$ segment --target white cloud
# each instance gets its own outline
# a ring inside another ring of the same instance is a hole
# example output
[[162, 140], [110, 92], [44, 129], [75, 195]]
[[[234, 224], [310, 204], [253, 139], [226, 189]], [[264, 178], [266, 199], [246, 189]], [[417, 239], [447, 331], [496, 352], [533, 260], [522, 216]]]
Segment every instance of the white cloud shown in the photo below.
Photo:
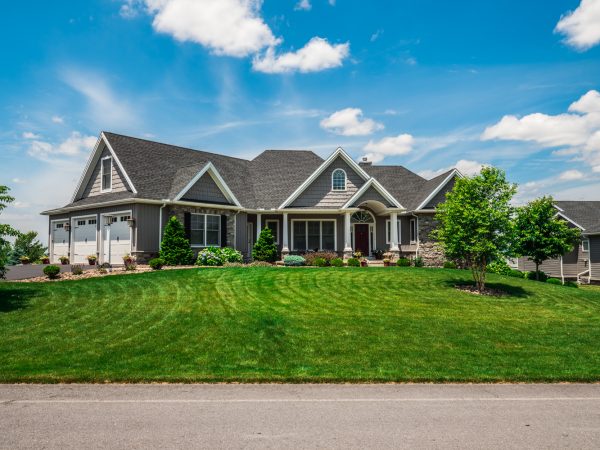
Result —
[[53, 116], [51, 119], [52, 122], [58, 124], [62, 124], [64, 123], [64, 119], [62, 117], [58, 116]]
[[404, 155], [412, 151], [414, 140], [413, 136], [409, 134], [401, 134], [397, 136], [385, 137], [378, 141], [371, 140], [365, 145], [364, 149], [367, 153], [362, 157], [366, 157], [370, 161], [376, 163], [380, 162], [387, 156], [393, 156]]
[[26, 139], [39, 139], [40, 137], [40, 136], [32, 132], [23, 132], [22, 135], [23, 138]]
[[376, 131], [385, 128], [382, 124], [378, 123], [371, 119], [362, 117], [363, 113], [361, 109], [357, 108], [345, 108], [332, 114], [320, 122], [320, 126], [324, 129], [339, 135], [348, 136], [362, 136], [371, 134]]
[[294, 10], [302, 10], [307, 11], [312, 9], [312, 5], [310, 2], [310, 0], [299, 0], [297, 4], [295, 5]]
[[560, 147], [566, 147], [556, 151], [555, 154], [575, 154], [592, 166], [594, 171], [600, 172], [600, 93], [592, 89], [568, 107], [569, 112], [556, 115], [549, 115], [541, 113], [530, 114], [520, 118], [513, 115], [504, 116], [498, 123], [485, 129], [481, 136], [481, 140], [510, 140], [534, 142], [545, 148]]
[[579, 50], [586, 50], [600, 43], [600, 1], [596, 0], [582, 0], [578, 8], [562, 17], [556, 26], [555, 31], [556, 32], [566, 35], [566, 40], [567, 44]]
[[425, 178], [430, 179], [449, 171], [454, 168], [458, 169], [463, 175], [468, 176], [473, 176], [479, 174], [482, 168], [490, 165], [476, 161], [470, 160], [458, 160], [453, 166], [445, 167], [441, 169], [437, 170], [427, 170], [419, 172], [419, 176], [420, 175]]
[[120, 16], [127, 19], [131, 19], [138, 16], [143, 6], [141, 0], [126, 0], [121, 6], [119, 12]]
[[21, 184], [25, 182], [25, 181], [17, 177], [13, 178], [12, 177], [11, 181], [16, 184]]
[[60, 157], [70, 157], [77, 156], [85, 152], [89, 152], [95, 145], [97, 138], [93, 136], [84, 136], [78, 132], [72, 132], [70, 136], [62, 142], [58, 144], [52, 144], [46, 141], [34, 140], [29, 147], [28, 154], [37, 159], [51, 162], [53, 158]]
[[568, 170], [563, 172], [559, 175], [559, 179], [564, 181], [568, 181], [577, 180], [584, 178], [584, 174], [580, 171], [575, 169], [571, 169], [573, 170]]
[[372, 42], [374, 42], [383, 34], [384, 30], [380, 29], [379, 28], [376, 32], [371, 35], [370, 40]]
[[253, 69], [259, 72], [270, 73], [282, 73], [298, 71], [303, 73], [320, 71], [341, 66], [344, 60], [349, 54], [349, 43], [337, 44], [331, 44], [325, 39], [318, 37], [313, 37], [305, 46], [294, 52], [285, 52], [276, 56], [274, 47], [269, 47], [263, 55], [257, 56], [253, 59]]

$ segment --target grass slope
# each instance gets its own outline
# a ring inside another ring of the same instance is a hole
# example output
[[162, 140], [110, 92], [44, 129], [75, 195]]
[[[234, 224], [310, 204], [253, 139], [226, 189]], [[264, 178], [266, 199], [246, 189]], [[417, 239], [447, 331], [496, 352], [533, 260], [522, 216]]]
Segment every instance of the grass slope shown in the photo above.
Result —
[[141, 381], [335, 381], [591, 381], [600, 379], [600, 290], [575, 289], [492, 275], [489, 281], [512, 294], [501, 298], [480, 297], [454, 290], [453, 285], [471, 277], [466, 271], [409, 268], [329, 269], [234, 268], [171, 271], [44, 284], [0, 283], [0, 382]]

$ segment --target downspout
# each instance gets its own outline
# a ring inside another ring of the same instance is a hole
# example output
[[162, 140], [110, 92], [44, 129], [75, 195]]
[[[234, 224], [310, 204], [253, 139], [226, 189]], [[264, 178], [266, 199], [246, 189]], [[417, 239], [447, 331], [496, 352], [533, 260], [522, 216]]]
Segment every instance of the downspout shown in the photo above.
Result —
[[163, 203], [160, 208], [159, 211], [159, 245], [158, 247], [160, 252], [160, 246], [162, 242], [162, 217], [163, 209], [166, 205], [166, 203]]
[[560, 261], [560, 267], [561, 279], [563, 285], [565, 283], [563, 267], [563, 257], [561, 254]]

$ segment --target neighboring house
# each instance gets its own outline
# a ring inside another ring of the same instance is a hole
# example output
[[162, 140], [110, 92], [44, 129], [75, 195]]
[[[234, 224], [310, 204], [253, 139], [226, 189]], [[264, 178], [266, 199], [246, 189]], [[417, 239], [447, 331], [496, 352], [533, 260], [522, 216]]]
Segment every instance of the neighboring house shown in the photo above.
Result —
[[100, 262], [120, 263], [124, 254], [134, 255], [141, 262], [158, 254], [164, 226], [170, 216], [176, 215], [184, 225], [192, 246], [196, 250], [206, 246], [230, 246], [249, 256], [256, 238], [264, 227], [271, 228], [281, 254], [319, 249], [335, 251], [347, 258], [358, 249], [365, 255], [372, 255], [375, 249], [393, 252], [397, 255], [420, 256], [430, 265], [441, 265], [442, 257], [428, 237], [434, 225], [435, 208], [460, 174], [455, 170], [450, 170], [429, 181], [401, 166], [375, 166], [367, 162], [357, 163], [340, 147], [325, 160], [310, 151], [286, 150], [266, 150], [251, 161], [104, 132], [100, 136], [69, 204], [43, 213], [49, 216], [49, 245], [52, 262], [65, 254], [74, 263], [84, 262], [87, 255], [95, 254]]
[[[563, 280], [575, 280], [589, 282], [600, 282], [600, 201], [556, 201], [557, 216], [566, 220], [571, 227], [575, 227], [581, 229], [582, 240], [572, 251], [559, 258], [545, 261], [539, 268], [549, 275]], [[518, 269], [530, 271], [535, 271], [535, 264], [526, 257], [520, 257], [518, 263]]]

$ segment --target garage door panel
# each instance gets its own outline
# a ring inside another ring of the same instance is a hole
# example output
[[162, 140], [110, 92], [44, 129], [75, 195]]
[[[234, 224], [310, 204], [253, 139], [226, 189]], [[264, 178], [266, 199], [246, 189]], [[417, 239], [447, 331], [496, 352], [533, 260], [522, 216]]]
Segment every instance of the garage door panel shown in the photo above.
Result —
[[72, 263], [87, 263], [87, 255], [95, 255], [97, 251], [97, 227], [95, 217], [76, 219], [73, 225], [73, 254]]
[[52, 251], [51, 260], [55, 263], [59, 262], [59, 257], [63, 256], [67, 256], [69, 251], [69, 236], [68, 232], [64, 229], [64, 222], [62, 223], [56, 223], [52, 224]]
[[127, 220], [131, 217], [128, 213], [119, 215], [113, 216], [111, 226], [104, 226], [103, 243], [104, 262], [110, 261], [111, 264], [123, 264], [123, 256], [131, 253], [131, 229], [128, 224]]

